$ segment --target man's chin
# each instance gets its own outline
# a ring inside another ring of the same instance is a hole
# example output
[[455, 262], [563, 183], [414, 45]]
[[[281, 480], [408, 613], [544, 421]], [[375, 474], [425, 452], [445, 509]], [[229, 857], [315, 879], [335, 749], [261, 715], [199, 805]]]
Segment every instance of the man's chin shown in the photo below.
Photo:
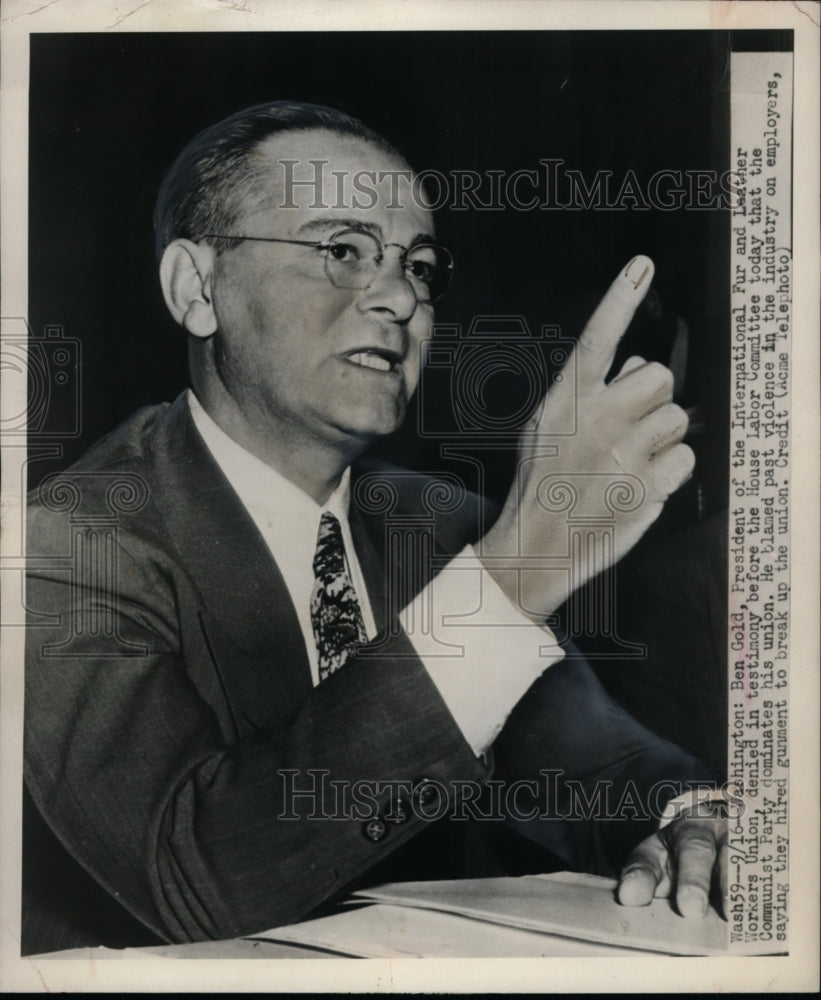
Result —
[[397, 403], [394, 407], [382, 407], [364, 412], [360, 410], [349, 412], [338, 423], [338, 429], [348, 437], [358, 442], [362, 447], [366, 447], [378, 439], [390, 435], [399, 429], [404, 422], [407, 410], [406, 405]]

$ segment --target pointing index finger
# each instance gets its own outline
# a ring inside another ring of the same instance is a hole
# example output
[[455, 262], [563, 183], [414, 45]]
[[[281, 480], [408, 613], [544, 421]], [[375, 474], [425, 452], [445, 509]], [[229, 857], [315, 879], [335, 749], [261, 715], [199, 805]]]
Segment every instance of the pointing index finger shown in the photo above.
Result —
[[610, 368], [619, 343], [631, 321], [636, 309], [649, 289], [654, 271], [653, 261], [643, 254], [632, 258], [620, 272], [604, 296], [582, 332], [577, 344], [578, 371], [581, 379], [588, 381], [603, 380]]

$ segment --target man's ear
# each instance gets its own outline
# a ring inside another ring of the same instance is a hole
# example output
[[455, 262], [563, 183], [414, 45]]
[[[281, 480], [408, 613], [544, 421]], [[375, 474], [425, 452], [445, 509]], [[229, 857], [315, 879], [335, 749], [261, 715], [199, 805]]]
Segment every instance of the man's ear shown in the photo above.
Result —
[[217, 321], [212, 302], [211, 289], [214, 258], [213, 248], [185, 239], [176, 239], [165, 248], [160, 265], [160, 280], [166, 304], [174, 319], [184, 327], [188, 333], [201, 338], [209, 337], [216, 331]]

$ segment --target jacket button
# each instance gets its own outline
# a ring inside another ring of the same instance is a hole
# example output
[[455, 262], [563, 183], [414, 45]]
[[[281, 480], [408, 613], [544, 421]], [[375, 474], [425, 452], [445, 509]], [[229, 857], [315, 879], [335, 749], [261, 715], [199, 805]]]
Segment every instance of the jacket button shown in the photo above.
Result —
[[421, 778], [416, 784], [413, 791], [414, 800], [418, 806], [425, 807], [438, 803], [443, 790], [440, 784], [431, 780], [426, 778]]
[[369, 841], [376, 843], [382, 840], [388, 833], [388, 826], [381, 818], [375, 818], [363, 823], [362, 829], [363, 835]]

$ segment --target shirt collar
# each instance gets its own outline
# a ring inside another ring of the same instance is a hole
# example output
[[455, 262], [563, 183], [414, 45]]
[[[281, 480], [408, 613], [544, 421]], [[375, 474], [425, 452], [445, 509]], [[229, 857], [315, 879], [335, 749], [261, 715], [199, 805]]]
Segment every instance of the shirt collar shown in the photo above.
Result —
[[220, 467], [255, 520], [261, 515], [279, 522], [286, 520], [295, 528], [312, 526], [313, 535], [312, 542], [315, 542], [317, 525], [322, 511], [328, 510], [347, 522], [350, 497], [350, 468], [346, 469], [338, 485], [325, 504], [321, 505], [287, 478], [252, 454], [227, 435], [206, 412], [193, 392], [189, 388], [187, 398], [194, 424]]
[[346, 469], [337, 487], [324, 505], [320, 505], [288, 479], [253, 455], [228, 436], [203, 409], [193, 392], [189, 389], [187, 399], [194, 424], [211, 454], [250, 515], [279, 568], [293, 603], [302, 631], [314, 683], [318, 683], [318, 664], [310, 611], [311, 596], [315, 581], [313, 568], [320, 518], [323, 511], [330, 510], [339, 520], [350, 572], [359, 600], [368, 636], [372, 638], [377, 632], [364, 578], [357, 557], [348, 519], [350, 495], [350, 468]]

